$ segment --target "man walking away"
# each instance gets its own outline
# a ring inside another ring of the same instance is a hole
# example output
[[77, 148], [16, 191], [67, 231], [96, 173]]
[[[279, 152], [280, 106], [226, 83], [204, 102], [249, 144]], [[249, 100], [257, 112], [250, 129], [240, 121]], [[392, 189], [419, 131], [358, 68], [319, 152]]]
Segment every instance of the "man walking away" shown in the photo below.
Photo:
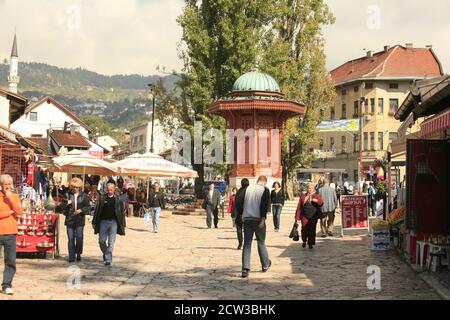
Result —
[[164, 193], [160, 191], [160, 185], [157, 181], [153, 186], [153, 191], [150, 192], [149, 196], [148, 205], [150, 209], [150, 213], [152, 218], [153, 226], [154, 233], [158, 233], [159, 220], [161, 212], [161, 209], [165, 209], [165, 206]]
[[248, 277], [250, 269], [251, 247], [254, 234], [256, 235], [258, 246], [258, 252], [263, 272], [267, 272], [271, 265], [265, 243], [266, 233], [266, 222], [267, 212], [270, 211], [270, 190], [266, 187], [267, 179], [265, 176], [260, 176], [257, 180], [257, 184], [246, 188], [245, 193], [242, 218], [244, 227], [244, 246], [242, 256], [242, 277], [244, 278]]
[[206, 223], [208, 228], [211, 228], [211, 221], [212, 219], [211, 214], [215, 215], [214, 216], [214, 224], [215, 228], [218, 228], [218, 208], [220, 201], [221, 194], [220, 193], [215, 187], [214, 183], [210, 183], [209, 188], [205, 193], [204, 196], [204, 201], [202, 206], [206, 211]]
[[249, 185], [249, 181], [246, 177], [241, 180], [241, 188], [237, 192], [233, 203], [232, 214], [233, 221], [237, 231], [238, 245], [237, 250], [241, 250], [243, 242], [243, 223], [242, 221], [243, 207], [245, 195], [245, 190]]
[[333, 236], [334, 221], [335, 217], [335, 212], [338, 202], [336, 194], [335, 189], [331, 188], [329, 179], [324, 179], [324, 186], [319, 189], [319, 194], [324, 202], [323, 207], [322, 205], [323, 218], [320, 219], [320, 224], [322, 233], [322, 237]]
[[93, 220], [93, 227], [96, 235], [99, 233], [99, 242], [100, 248], [103, 254], [103, 261], [106, 266], [110, 266], [112, 263], [112, 258], [114, 246], [116, 238], [116, 234], [125, 235], [125, 216], [123, 208], [123, 203], [115, 193], [116, 191], [116, 183], [112, 180], [107, 183], [107, 193], [102, 195], [99, 200], [100, 201], [96, 208]]

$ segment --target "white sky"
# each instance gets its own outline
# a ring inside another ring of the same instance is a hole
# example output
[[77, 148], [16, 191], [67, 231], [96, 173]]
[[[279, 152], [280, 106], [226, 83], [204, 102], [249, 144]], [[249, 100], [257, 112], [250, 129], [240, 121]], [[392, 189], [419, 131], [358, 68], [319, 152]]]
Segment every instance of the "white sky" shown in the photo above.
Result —
[[[176, 18], [181, 12], [184, 5], [182, 0], [0, 0], [0, 59], [9, 58], [15, 28], [17, 28], [19, 59], [23, 61], [43, 62], [62, 67], [82, 67], [104, 74], [155, 74], [157, 65], [165, 66], [169, 70], [175, 69], [179, 71], [182, 66], [177, 54], [177, 45], [181, 37], [181, 29], [176, 22]], [[404, 44], [410, 42], [417, 46], [432, 45], [446, 72], [450, 71], [450, 0], [325, 0], [336, 17], [336, 23], [324, 29], [326, 41], [327, 66], [330, 70], [349, 60], [365, 55], [364, 49], [379, 51], [386, 45]]]

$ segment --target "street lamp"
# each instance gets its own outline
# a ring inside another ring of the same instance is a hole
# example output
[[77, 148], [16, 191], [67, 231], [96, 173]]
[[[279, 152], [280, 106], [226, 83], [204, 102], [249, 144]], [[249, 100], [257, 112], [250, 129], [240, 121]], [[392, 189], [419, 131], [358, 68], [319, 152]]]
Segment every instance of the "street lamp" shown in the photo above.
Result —
[[150, 152], [153, 153], [154, 151], [154, 123], [155, 105], [155, 85], [152, 83], [148, 84], [148, 86], [149, 88], [150, 86], [150, 91], [152, 95], [152, 119], [151, 136], [151, 143]]

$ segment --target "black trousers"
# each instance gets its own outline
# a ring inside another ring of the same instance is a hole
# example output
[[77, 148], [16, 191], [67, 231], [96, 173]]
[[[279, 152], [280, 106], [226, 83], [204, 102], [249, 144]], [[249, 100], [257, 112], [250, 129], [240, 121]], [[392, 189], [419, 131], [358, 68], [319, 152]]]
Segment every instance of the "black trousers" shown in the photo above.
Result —
[[243, 241], [243, 224], [241, 223], [236, 223], [236, 227], [238, 242], [239, 247], [242, 247]]
[[309, 219], [307, 217], [303, 216], [301, 218], [302, 227], [301, 230], [301, 235], [303, 243], [308, 243], [308, 245], [315, 245], [316, 237], [316, 229], [318, 218], [316, 214], [315, 216]]

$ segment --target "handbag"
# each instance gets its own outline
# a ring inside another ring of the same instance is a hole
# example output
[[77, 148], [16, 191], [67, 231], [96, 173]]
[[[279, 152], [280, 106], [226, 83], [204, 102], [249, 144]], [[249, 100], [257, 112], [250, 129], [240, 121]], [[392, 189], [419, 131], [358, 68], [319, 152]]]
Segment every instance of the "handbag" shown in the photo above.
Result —
[[293, 241], [299, 241], [300, 238], [298, 230], [298, 225], [297, 221], [295, 221], [293, 226], [289, 235], [289, 238], [293, 239]]

